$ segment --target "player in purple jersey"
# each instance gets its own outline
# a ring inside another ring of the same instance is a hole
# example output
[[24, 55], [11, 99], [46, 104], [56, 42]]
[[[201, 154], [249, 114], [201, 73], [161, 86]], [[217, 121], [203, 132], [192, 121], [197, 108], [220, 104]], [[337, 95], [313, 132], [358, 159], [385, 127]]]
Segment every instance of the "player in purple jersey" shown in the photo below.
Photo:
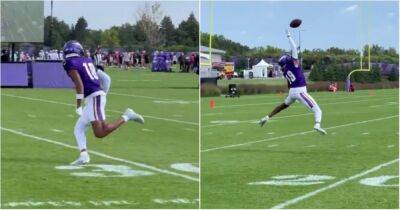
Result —
[[294, 41], [291, 36], [289, 31], [287, 29], [286, 31], [287, 36], [291, 47], [291, 55], [287, 54], [282, 56], [279, 60], [279, 65], [281, 66], [284, 76], [287, 80], [289, 90], [289, 94], [283, 103], [279, 105], [269, 114], [261, 119], [258, 123], [262, 126], [267, 123], [269, 119], [281, 111], [288, 107], [297, 100], [299, 101], [309, 108], [314, 114], [315, 122], [314, 129], [322, 134], [326, 134], [326, 130], [322, 129], [320, 124], [322, 116], [322, 112], [320, 108], [313, 98], [307, 93], [306, 82], [300, 63], [298, 59], [298, 50]]
[[[142, 116], [136, 113], [132, 109], [127, 108], [120, 118], [112, 122], [106, 122], [105, 119], [106, 92], [104, 92], [101, 86], [98, 74], [92, 62], [92, 59], [84, 57], [84, 51], [82, 46], [76, 41], [68, 41], [64, 46], [63, 50], [65, 59], [64, 68], [74, 83], [76, 91], [76, 101], [77, 107], [76, 112], [79, 116], [74, 128], [74, 134], [80, 151], [80, 155], [78, 159], [70, 164], [75, 165], [80, 165], [89, 163], [90, 160], [86, 145], [86, 138], [85, 133], [88, 125], [91, 124], [94, 135], [99, 138], [103, 138], [118, 128], [127, 121], [130, 120], [143, 124], [144, 120]], [[85, 106], [82, 105], [82, 100], [85, 100]]]

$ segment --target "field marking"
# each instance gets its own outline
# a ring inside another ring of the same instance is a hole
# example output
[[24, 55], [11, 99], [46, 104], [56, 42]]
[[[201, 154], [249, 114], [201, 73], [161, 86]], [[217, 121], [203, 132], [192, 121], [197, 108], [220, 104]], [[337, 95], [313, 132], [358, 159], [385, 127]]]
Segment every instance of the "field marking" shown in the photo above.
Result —
[[[369, 101], [376, 100], [390, 99], [395, 97], [397, 96], [390, 96], [392, 97], [375, 98], [376, 99], [361, 100], [347, 101], [337, 102], [323, 103], [319, 103], [320, 107], [322, 105], [331, 105], [340, 104], [353, 103]], [[232, 112], [233, 111], [226, 112], [225, 110], [224, 112], [210, 113], [202, 113], [201, 116], [206, 116], [221, 115]], [[264, 103], [265, 104], [277, 104], [283, 101], [278, 101], [280, 102], [276, 102]], [[241, 113], [245, 113], [249, 111], [247, 110], [248, 111], [244, 111]], [[298, 107], [303, 107], [301, 106], [295, 106]], [[238, 113], [237, 111], [236, 113]], [[293, 110], [293, 107], [292, 108]]]
[[129, 82], [150, 82], [150, 81], [152, 82], [155, 81], [153, 82], [157, 81], [157, 82], [162, 80], [152, 80], [148, 79], [150, 80], [118, 80], [116, 81]]
[[270, 148], [278, 146], [277, 144], [274, 144], [272, 145], [267, 146]]
[[[277, 117], [271, 118], [271, 121], [275, 121], [277, 119], [281, 119], [294, 117], [301, 116], [309, 115], [313, 115], [315, 113], [310, 112], [309, 113], [297, 114], [293, 115], [289, 115]], [[254, 124], [259, 122], [259, 120], [245, 120], [241, 121], [235, 120], [231, 120], [228, 122], [230, 122], [229, 124], [250, 123]], [[224, 121], [219, 120], [221, 121], [210, 121], [210, 123], [215, 123], [217, 124], [212, 124], [201, 126], [204, 128], [211, 127], [220, 126], [228, 124], [228, 123], [221, 123]]]
[[[74, 107], [77, 105], [61, 102], [44, 99], [34, 98], [22, 96], [18, 96], [9, 94], [1, 94], [1, 95], [10, 97], [28, 100], [43, 102], [61, 105], [70, 106]], [[180, 120], [170, 119], [158, 117], [147, 115], [141, 115], [144, 117], [160, 120], [174, 122], [193, 125], [198, 125], [198, 123], [185, 121]], [[115, 113], [122, 114], [122, 111], [107, 109], [105, 110], [108, 111]]]
[[191, 103], [190, 101], [176, 100], [153, 100], [153, 103], [160, 104], [172, 104], [187, 105]]
[[325, 187], [320, 188], [311, 192], [307, 193], [303, 195], [281, 203], [272, 207], [271, 209], [281, 209], [287, 207], [287, 206], [295, 204], [303, 200], [305, 200], [318, 194], [327, 190], [334, 188], [347, 182], [361, 177], [368, 174], [379, 170], [384, 167], [388, 166], [395, 163], [399, 161], [399, 159], [396, 159], [391, 161], [381, 164], [370, 169], [354, 175], [343, 179], [339, 181], [329, 185]]
[[308, 145], [303, 147], [308, 148], [316, 147], [316, 145]]
[[[275, 117], [271, 118], [271, 121], [274, 121], [275, 119], [279, 119], [295, 117], [300, 116], [311, 115], [315, 114], [313, 112], [309, 112], [307, 113], [291, 115], [288, 115], [279, 117]], [[258, 120], [244, 120], [240, 121], [236, 121], [235, 124], [244, 123], [258, 123]], [[214, 127], [224, 125], [226, 124], [207, 124], [209, 125], [204, 125], [201, 127], [205, 128], [210, 127]], [[360, 102], [362, 101], [352, 101], [350, 102], [345, 102], [347, 103]], [[361, 100], [364, 101], [368, 101], [366, 100]], [[320, 104], [323, 105], [327, 105], [325, 104]], [[213, 123], [213, 121], [209, 122], [212, 123]], [[384, 97], [383, 99], [385, 99]], [[343, 103], [345, 103], [344, 101]]]
[[[278, 101], [262, 103], [258, 103], [244, 104], [226, 105], [219, 106], [215, 106], [215, 108], [232, 108], [237, 107], [250, 106], [267, 105], [272, 104], [276, 104], [284, 101], [282, 100]], [[333, 98], [323, 98], [319, 99], [319, 101], [332, 100], [350, 99], [357, 98], [363, 98], [370, 97], [368, 98], [375, 97], [377, 96], [371, 96], [367, 95], [369, 96], [363, 96], [351, 97]], [[385, 98], [392, 98], [397, 96], [398, 95], [394, 95]], [[330, 102], [332, 103], [324, 103], [326, 104], [330, 104], [335, 102]], [[385, 96], [387, 96], [386, 94]]]
[[[89, 150], [90, 154], [109, 159], [129, 164], [144, 168], [161, 173], [180, 177], [193, 181], [199, 181], [199, 178], [189, 176], [164, 169], [160, 169], [156, 167], [152, 166], [142, 163], [131, 161], [120, 158], [115, 157], [99, 152], [93, 150]], [[69, 148], [76, 150], [77, 148], [78, 147], [74, 146], [57, 141], [25, 133], [17, 131], [16, 130], [3, 127], [0, 127], [1, 129], [2, 130], [10, 132], [18, 135], [45, 142]]]
[[56, 129], [51, 129], [51, 131], [59, 133], [63, 133], [64, 131]]
[[175, 164], [171, 164], [170, 167], [176, 170], [187, 172], [200, 174], [198, 173], [200, 173], [200, 169], [199, 167], [194, 165], [191, 163], [173, 163]]
[[[78, 207], [83, 205], [81, 204], [85, 204], [84, 202], [76, 201], [66, 201], [62, 200], [64, 201], [33, 201], [13, 202], [9, 202], [4, 204], [4, 206], [9, 207], [25, 206], [30, 207], [35, 206], [33, 207], [46, 206], [44, 205], [56, 207], [67, 206], [71, 206]], [[139, 204], [133, 201], [119, 200], [121, 201], [115, 200], [95, 201], [87, 201], [87, 204], [91, 204], [95, 206], [102, 206], [121, 205], [134, 205]]]
[[398, 181], [397, 184], [384, 184], [391, 179], [396, 179], [398, 180], [399, 175], [395, 176], [384, 175], [382, 176], [381, 176], [365, 178], [359, 181], [360, 184], [363, 184], [368, 186], [381, 187], [398, 187], [399, 185]]
[[308, 175], [283, 175], [271, 177], [271, 179], [266, 181], [261, 181], [251, 182], [247, 184], [250, 185], [266, 185], [285, 186], [304, 186], [309, 185], [322, 184], [326, 182], [324, 181], [336, 179], [334, 178], [336, 177], [325, 175], [315, 175], [312, 174]]
[[[237, 144], [228, 145], [224, 146], [211, 148], [207, 149], [201, 150], [201, 152], [206, 152], [218, 150], [235, 147], [253, 144], [263, 142], [271, 141], [279, 139], [287, 138], [296, 136], [300, 135], [304, 135], [310, 133], [315, 132], [314, 130], [310, 130], [310, 131], [299, 132], [281, 136], [264, 139], [253, 141]], [[399, 116], [397, 115], [393, 115], [386, 117], [373, 119], [369, 120], [361, 121], [345, 124], [333, 126], [325, 128], [325, 130], [333, 129], [337, 128], [344, 127], [361, 124], [377, 121], [389, 119], [394, 118]]]
[[398, 105], [398, 103], [396, 102], [386, 102], [388, 103], [377, 105], [368, 106], [371, 108], [374, 108], [383, 106], [394, 105]]
[[137, 98], [144, 98], [153, 100], [157, 100], [174, 101], [186, 101], [192, 103], [198, 103], [198, 101], [193, 101], [178, 99], [162, 98], [157, 97], [145, 96], [133, 94], [118, 93], [112, 92], [108, 92], [110, 93], [106, 93], [112, 95], [123, 96]]
[[394, 145], [389, 145], [386, 147], [390, 148], [394, 147]]
[[[142, 170], [132, 169], [131, 167], [124, 165], [99, 164], [89, 164], [87, 165], [74, 167], [68, 167], [71, 165], [57, 166], [54, 168], [61, 170], [68, 170], [72, 176], [95, 177], [109, 178], [111, 177], [115, 178], [116, 177], [120, 178], [123, 177], [133, 177], [146, 176], [155, 175], [155, 173], [146, 170]], [[81, 169], [87, 169], [86, 171], [82, 171]]]

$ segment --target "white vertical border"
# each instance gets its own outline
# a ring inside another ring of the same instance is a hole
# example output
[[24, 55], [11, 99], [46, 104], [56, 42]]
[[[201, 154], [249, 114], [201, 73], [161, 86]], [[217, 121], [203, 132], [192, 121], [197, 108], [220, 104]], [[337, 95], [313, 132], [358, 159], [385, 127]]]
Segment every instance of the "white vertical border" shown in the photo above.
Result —
[[[198, 157], [199, 165], [198, 163], [199, 170], [198, 195], [199, 199], [198, 208], [201, 209], [201, 190], [202, 176], [201, 151], [201, 101], [201, 87], [200, 70], [201, 64], [199, 56], [199, 61], [198, 70], [199, 71], [198, 78]], [[199, 55], [200, 56], [201, 38], [201, 4], [202, 0], [197, 0], [198, 2], [198, 20], [199, 24], [198, 33], [198, 57]]]

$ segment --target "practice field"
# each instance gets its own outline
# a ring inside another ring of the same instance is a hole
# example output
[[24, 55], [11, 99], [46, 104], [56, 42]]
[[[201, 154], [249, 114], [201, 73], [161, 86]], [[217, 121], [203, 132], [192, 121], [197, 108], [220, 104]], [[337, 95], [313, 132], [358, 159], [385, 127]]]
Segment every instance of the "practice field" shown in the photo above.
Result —
[[1, 127], [1, 153], [2, 157], [1, 172], [1, 208], [174, 208], [198, 208], [199, 203], [198, 186], [199, 182], [198, 149], [198, 77], [194, 73], [152, 73], [148, 70], [138, 69], [131, 71], [106, 69], [112, 79], [111, 90], [107, 97], [106, 114], [108, 120], [115, 120], [128, 106], [144, 116], [146, 123], [142, 125], [133, 122], [129, 122], [104, 139], [96, 139], [88, 128], [88, 148], [91, 155], [91, 164], [83, 167], [72, 167], [68, 164], [75, 160], [79, 154], [73, 134], [73, 128], [77, 117], [75, 113], [75, 92], [69, 89], [1, 89], [2, 108]]
[[[235, 78], [229, 79], [231, 80], [226, 79], [218, 80], [218, 86], [227, 86], [230, 84], [255, 84], [274, 85], [282, 85], [287, 86], [287, 81], [286, 79], [282, 77], [283, 78], [255, 78], [251, 79]], [[307, 80], [307, 84], [312, 84], [315, 82]]]
[[[272, 78], [267, 79], [257, 78], [249, 79], [237, 78], [233, 78], [229, 80], [227, 79], [218, 80], [218, 85], [221, 86], [227, 86], [230, 84], [258, 84], [277, 85], [287, 85], [287, 82], [285, 78], [278, 78], [270, 79]], [[309, 83], [310, 83], [310, 81], [306, 81]]]
[[[310, 93], [319, 104], [323, 112], [323, 126], [329, 134], [323, 136], [313, 130], [313, 115], [303, 104], [297, 103], [280, 113], [263, 127], [256, 124], [259, 119], [271, 111], [273, 107], [282, 102], [286, 96], [277, 94], [245, 96], [238, 98], [202, 98], [201, 169], [201, 208], [329, 208], [333, 209], [340, 208], [399, 208], [399, 188], [398, 125], [398, 89], [388, 89], [386, 90], [358, 91], [353, 94], [341, 92], [335, 94], [326, 92]], [[210, 103], [211, 99], [215, 100], [215, 108], [211, 110]]]

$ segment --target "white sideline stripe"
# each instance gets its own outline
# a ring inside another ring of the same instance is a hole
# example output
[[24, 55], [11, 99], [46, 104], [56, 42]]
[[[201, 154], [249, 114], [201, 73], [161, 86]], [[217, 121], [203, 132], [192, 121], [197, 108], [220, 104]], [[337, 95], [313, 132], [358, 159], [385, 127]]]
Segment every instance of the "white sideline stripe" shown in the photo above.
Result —
[[[19, 96], [8, 94], [0, 94], [2, 95], [10, 97], [18, 98], [23, 99], [35, 101], [37, 101], [49, 103], [75, 107], [77, 105], [67, 103], [49, 100], [36, 98], [27, 97], [23, 96]], [[180, 120], [170, 119], [158, 117], [147, 115], [141, 115], [144, 117], [160, 120], [174, 122], [193, 125], [198, 125], [198, 123], [185, 121]], [[122, 114], [122, 112], [120, 111], [108, 109], [105, 110], [108, 111], [115, 113]]]
[[159, 100], [174, 101], [187, 101], [191, 103], [198, 103], [197, 101], [193, 101], [180, 99], [161, 98], [157, 97], [145, 96], [132, 94], [118, 93], [112, 92], [107, 93], [111, 95], [123, 96], [137, 98], [143, 98], [155, 100]]
[[[96, 155], [105, 158], [129, 164], [148, 169], [154, 171], [166, 174], [185, 178], [186, 179], [194, 181], [199, 181], [199, 179], [197, 178], [182, 174], [163, 169], [156, 168], [156, 167], [145, 164], [127, 160], [107, 155], [103, 153], [92, 150], [89, 150], [90, 154]], [[45, 142], [50, 143], [61, 146], [77, 150], [77, 147], [57, 141], [41, 137], [36, 136], [18, 131], [16, 130], [3, 127], [0, 127], [1, 129], [2, 130], [10, 132], [15, 134]]]
[[[266, 105], [271, 104], [275, 104], [280, 102], [284, 102], [281, 100], [280, 101], [268, 102], [264, 103], [260, 103], [244, 104], [226, 105], [219, 106], [215, 106], [215, 108], [225, 108], [234, 107], [251, 106]], [[377, 97], [375, 96], [371, 96], [367, 95], [369, 96], [358, 96], [350, 97], [332, 98], [322, 98], [317, 101], [334, 100], [349, 99], [358, 98], [373, 97]], [[397, 95], [389, 95], [391, 97], [397, 97]], [[389, 96], [388, 95], [384, 95], [387, 96]], [[329, 104], [331, 103], [326, 103]]]
[[[311, 131], [307, 131], [295, 133], [290, 134], [281, 136], [264, 139], [260, 140], [247, 142], [238, 144], [229, 145], [218, 147], [211, 148], [200, 151], [202, 152], [206, 152], [218, 150], [235, 147], [253, 144], [263, 142], [271, 141], [295, 136], [302, 135], [316, 131], [312, 130]], [[379, 118], [368, 120], [356, 122], [345, 124], [334, 126], [332, 126], [324, 129], [327, 130], [342, 127], [344, 127], [361, 124], [377, 121], [389, 119], [393, 118], [398, 117], [398, 115], [395, 115], [386, 117], [382, 118]]]
[[[331, 105], [349, 103], [363, 102], [366, 101], [376, 100], [389, 99], [387, 98], [383, 98], [379, 99], [363, 100], [353, 101], [343, 102], [331, 103], [319, 104], [322, 105]], [[271, 118], [272, 120], [276, 119], [287, 118], [301, 116], [308, 115], [312, 115], [315, 113], [311, 112], [306, 113], [293, 115], [289, 115], [280, 117], [275, 117]], [[209, 124], [207, 125], [201, 126], [204, 128], [209, 127], [213, 127], [225, 125], [227, 124]], [[258, 119], [256, 120], [248, 120], [238, 121], [237, 124], [242, 123], [251, 123], [255, 121], [257, 122], [260, 120]], [[369, 106], [370, 108], [372, 107], [370, 106]], [[391, 96], [390, 98], [392, 98]], [[298, 107], [300, 107], [299, 105]]]
[[272, 209], [281, 209], [293, 204], [295, 204], [301, 201], [309, 198], [327, 190], [334, 188], [345, 183], [361, 177], [368, 174], [379, 170], [384, 167], [388, 166], [395, 163], [399, 161], [399, 159], [397, 159], [381, 164], [370, 169], [346, 178], [322, 188], [316, 190], [303, 195], [279, 204], [271, 208]]

